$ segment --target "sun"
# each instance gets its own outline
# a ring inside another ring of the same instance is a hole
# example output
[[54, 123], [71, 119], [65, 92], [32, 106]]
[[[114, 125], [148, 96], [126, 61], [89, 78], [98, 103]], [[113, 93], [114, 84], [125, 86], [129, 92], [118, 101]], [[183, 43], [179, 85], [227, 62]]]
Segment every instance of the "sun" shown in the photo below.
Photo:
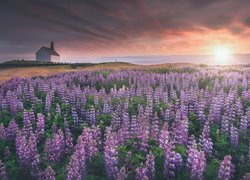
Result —
[[214, 50], [214, 55], [217, 62], [215, 63], [220, 64], [227, 64], [229, 59], [230, 59], [231, 55], [231, 52], [229, 48], [227, 47], [219, 46], [221, 47], [215, 47]]

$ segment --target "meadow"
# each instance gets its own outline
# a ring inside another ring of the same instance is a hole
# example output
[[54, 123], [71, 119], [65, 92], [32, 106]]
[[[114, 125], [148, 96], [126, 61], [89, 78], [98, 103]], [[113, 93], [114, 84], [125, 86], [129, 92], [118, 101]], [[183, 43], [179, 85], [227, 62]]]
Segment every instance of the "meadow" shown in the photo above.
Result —
[[199, 65], [174, 65], [138, 66], [126, 64], [101, 64], [88, 67], [71, 67], [67, 65], [58, 67], [35, 67], [11, 69], [7, 68], [0, 71], [7, 73], [0, 86], [0, 179], [5, 179], [77, 180], [86, 179], [90, 180], [111, 179], [121, 180], [126, 179], [146, 180], [155, 179], [175, 179], [179, 180], [190, 179], [194, 180], [211, 179], [225, 180], [236, 179], [250, 179], [250, 67], [238, 66], [227, 66], [223, 67]]

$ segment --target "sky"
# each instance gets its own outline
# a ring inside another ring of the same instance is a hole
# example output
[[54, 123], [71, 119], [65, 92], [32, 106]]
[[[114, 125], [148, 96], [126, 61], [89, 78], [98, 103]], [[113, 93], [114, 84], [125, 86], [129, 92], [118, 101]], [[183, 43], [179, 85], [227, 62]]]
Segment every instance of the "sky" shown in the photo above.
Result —
[[206, 63], [207, 60], [199, 57], [210, 57], [218, 47], [225, 47], [230, 50], [230, 54], [236, 54], [241, 57], [244, 54], [250, 53], [250, 0], [122, 0], [29, 0], [4, 0], [0, 2], [0, 61], [15, 59], [35, 59], [35, 52], [42, 46], [48, 46], [52, 40], [55, 42], [55, 48], [61, 56], [62, 61], [67, 62], [109, 61], [117, 58], [133, 62], [133, 59], [138, 59], [149, 58], [146, 60], [158, 61], [161, 59], [172, 57], [172, 61], [187, 61], [192, 62], [191, 58], [195, 57], [202, 63]]

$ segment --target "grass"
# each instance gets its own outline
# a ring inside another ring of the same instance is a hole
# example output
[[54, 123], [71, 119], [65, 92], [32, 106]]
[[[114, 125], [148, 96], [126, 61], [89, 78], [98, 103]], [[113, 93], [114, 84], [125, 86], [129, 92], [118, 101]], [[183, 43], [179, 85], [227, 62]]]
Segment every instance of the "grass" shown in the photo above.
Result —
[[89, 63], [84, 63], [66, 64], [60, 63], [62, 64], [44, 63], [33, 61], [11, 61], [0, 64], [0, 83], [15, 77], [23, 78], [37, 76], [47, 76], [59, 73], [75, 71], [82, 70], [91, 70], [108, 69], [117, 70], [124, 69], [137, 66], [129, 63], [116, 62], [118, 63], [113, 62], [101, 63], [97, 64]]

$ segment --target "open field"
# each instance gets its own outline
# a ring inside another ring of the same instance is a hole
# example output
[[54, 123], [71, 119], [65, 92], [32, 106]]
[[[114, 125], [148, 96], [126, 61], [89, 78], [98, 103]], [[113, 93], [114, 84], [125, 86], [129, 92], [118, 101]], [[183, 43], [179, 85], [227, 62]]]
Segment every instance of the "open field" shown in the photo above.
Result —
[[25, 78], [26, 77], [41, 76], [45, 76], [66, 72], [71, 72], [81, 70], [89, 70], [108, 69], [123, 69], [137, 66], [132, 64], [126, 63], [102, 63], [100, 64], [96, 64], [89, 66], [81, 66], [76, 64], [70, 65], [47, 66], [29, 67], [13, 67], [1, 68], [0, 66], [0, 83], [15, 77]]
[[223, 67], [186, 64], [170, 64], [147, 66], [142, 66], [123, 63], [103, 63], [85, 67], [68, 65], [48, 67], [10, 68], [3, 69], [6, 79], [12, 78], [13, 74], [18, 77], [34, 77], [32, 78], [16, 78], [1, 84], [0, 93], [0, 179], [48, 179], [71, 180], [75, 179], [100, 180], [112, 179], [127, 180], [139, 180], [143, 179], [154, 180], [174, 179], [178, 180], [199, 179], [209, 180], [214, 179], [222, 180], [227, 179], [249, 179], [250, 165], [250, 68], [241, 66], [231, 66]]
[[24, 77], [42, 76], [46, 76], [55, 74], [60, 73], [68, 72], [72, 72], [80, 70], [94, 70], [107, 69], [116, 70], [129, 69], [133, 68], [134, 69], [138, 69], [142, 68], [147, 69], [164, 68], [169, 67], [190, 67], [195, 66], [194, 64], [186, 63], [171, 63], [167, 64], [151, 65], [139, 65], [128, 63], [116, 62], [118, 63], [104, 63], [94, 64], [86, 66], [84, 66], [80, 64], [68, 64], [54, 65], [46, 64], [46, 66], [37, 66], [33, 67], [31, 63], [27, 64], [31, 66], [31, 67], [22, 67], [26, 65], [23, 65], [19, 67], [14, 66], [15, 65], [13, 62], [12, 66], [2, 67], [0, 65], [0, 83], [15, 77], [26, 78]]

